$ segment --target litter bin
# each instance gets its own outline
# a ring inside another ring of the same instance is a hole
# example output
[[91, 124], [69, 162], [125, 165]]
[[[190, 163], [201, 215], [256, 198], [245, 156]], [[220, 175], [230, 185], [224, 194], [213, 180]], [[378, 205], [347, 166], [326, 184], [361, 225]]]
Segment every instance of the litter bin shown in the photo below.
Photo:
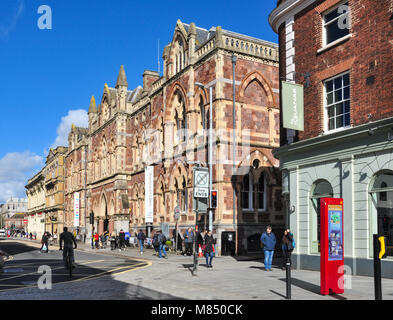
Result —
[[235, 255], [236, 243], [235, 244], [236, 238], [236, 232], [222, 232], [221, 241], [221, 255], [225, 256], [229, 256], [229, 255], [233, 256]]

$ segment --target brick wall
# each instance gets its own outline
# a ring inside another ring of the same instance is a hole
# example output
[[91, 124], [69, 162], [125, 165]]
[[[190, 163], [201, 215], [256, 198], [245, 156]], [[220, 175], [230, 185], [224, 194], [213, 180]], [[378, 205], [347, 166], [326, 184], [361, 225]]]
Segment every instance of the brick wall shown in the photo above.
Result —
[[[338, 2], [334, 0], [320, 0], [298, 14], [295, 18], [294, 30], [295, 34], [295, 61], [297, 77], [296, 83], [306, 83], [301, 75], [307, 72], [311, 74], [311, 86], [304, 91], [305, 114], [305, 132], [299, 132], [299, 140], [311, 138], [319, 135], [324, 127], [323, 81], [344, 71], [350, 71], [351, 99], [351, 126], [357, 126], [368, 122], [368, 114], [373, 114], [375, 120], [382, 119], [393, 116], [393, 58], [393, 24], [391, 8], [393, 2], [389, 0], [349, 0], [352, 22], [350, 32], [353, 36], [347, 40], [319, 53], [317, 52], [322, 46], [322, 12]], [[285, 59], [285, 34], [285, 29], [280, 27], [280, 75], [285, 76], [285, 66], [282, 59]], [[286, 141], [286, 134], [284, 129], [281, 134], [281, 142]]]

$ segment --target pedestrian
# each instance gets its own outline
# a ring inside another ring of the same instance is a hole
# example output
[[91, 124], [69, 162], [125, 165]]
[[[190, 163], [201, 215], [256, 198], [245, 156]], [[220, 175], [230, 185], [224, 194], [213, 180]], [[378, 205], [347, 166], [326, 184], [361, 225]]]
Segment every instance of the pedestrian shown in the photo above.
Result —
[[140, 254], [143, 254], [144, 242], [146, 237], [142, 230], [143, 229], [140, 229], [138, 234], [137, 236], [138, 242], [140, 249]]
[[40, 249], [40, 252], [43, 253], [48, 253], [49, 249], [48, 251], [48, 241], [49, 239], [47, 231], [46, 233], [45, 231], [42, 237], [41, 243], [42, 245]]
[[30, 240], [32, 240], [33, 236], [33, 235], [30, 231]]
[[122, 228], [119, 233], [119, 251], [124, 251], [125, 249], [125, 234]]
[[95, 245], [95, 241], [94, 232], [92, 232], [91, 241], [91, 248], [94, 249]]
[[166, 238], [164, 234], [163, 235], [161, 229], [158, 233], [159, 251], [159, 258], [162, 258], [162, 253], [164, 254], [164, 258], [167, 259], [167, 254], [165, 248], [166, 244]]
[[191, 256], [193, 253], [194, 234], [194, 233], [191, 227], [189, 227], [185, 233], [184, 235], [185, 249], [185, 255]]
[[130, 247], [130, 238], [131, 236], [129, 232], [125, 232], [125, 245], [128, 247]]
[[272, 271], [272, 263], [276, 242], [276, 238], [273, 232], [272, 233], [272, 228], [271, 226], [267, 226], [266, 232], [263, 233], [261, 237], [261, 243], [263, 244], [264, 256], [264, 260], [265, 270], [268, 271]]
[[112, 231], [110, 238], [111, 250], [115, 250], [116, 248], [116, 235], [115, 231]]
[[95, 246], [96, 249], [99, 249], [99, 236], [97, 232], [96, 232], [94, 236]]
[[57, 235], [56, 231], [53, 235], [53, 240], [54, 244], [57, 244]]
[[201, 246], [205, 243], [205, 237], [208, 233], [207, 229], [203, 229], [203, 231], [202, 232], [198, 234], [198, 245], [202, 245]]
[[159, 249], [160, 245], [159, 240], [159, 233], [160, 232], [156, 231], [153, 236], [152, 244], [155, 250], [155, 253], [158, 257], [159, 253]]
[[293, 243], [293, 235], [290, 230], [289, 228], [284, 231], [284, 234], [282, 238], [282, 246], [283, 258], [283, 262], [282, 269], [285, 270], [286, 268], [286, 263], [288, 259], [291, 266], [291, 254], [294, 248]]
[[203, 251], [204, 249], [204, 253], [206, 260], [206, 264], [207, 268], [212, 268], [212, 261], [215, 254], [214, 243], [215, 245], [215, 239], [213, 238], [211, 230], [210, 230], [208, 231], [207, 231], [204, 237], [204, 243], [202, 247]]

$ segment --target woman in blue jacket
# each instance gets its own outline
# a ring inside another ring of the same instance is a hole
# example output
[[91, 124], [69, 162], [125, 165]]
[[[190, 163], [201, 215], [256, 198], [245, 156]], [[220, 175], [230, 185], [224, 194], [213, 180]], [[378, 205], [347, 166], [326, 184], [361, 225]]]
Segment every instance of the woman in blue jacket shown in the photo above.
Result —
[[271, 271], [274, 252], [276, 243], [276, 238], [273, 232], [272, 231], [272, 227], [268, 225], [266, 232], [263, 233], [261, 237], [261, 241], [263, 245], [264, 253], [264, 260], [265, 270], [267, 271]]

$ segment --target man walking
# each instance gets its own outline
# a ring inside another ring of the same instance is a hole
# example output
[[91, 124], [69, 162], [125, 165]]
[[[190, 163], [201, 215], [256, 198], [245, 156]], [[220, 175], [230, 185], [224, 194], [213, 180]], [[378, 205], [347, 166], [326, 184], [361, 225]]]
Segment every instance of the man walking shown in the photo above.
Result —
[[143, 254], [144, 241], [146, 237], [145, 236], [145, 235], [142, 230], [143, 229], [140, 229], [138, 234], [137, 237], [140, 249], [140, 254]]
[[[74, 235], [70, 232], [68, 232], [68, 228], [66, 227], [65, 226], [63, 230], [64, 232], [60, 234], [60, 250], [63, 250], [63, 261], [66, 268], [67, 268], [67, 253], [71, 258], [72, 264], [72, 268], [75, 268], [74, 264], [75, 262], [74, 253], [74, 249], [78, 248], [77, 247], [77, 244]], [[64, 251], [63, 248], [63, 242], [64, 244]]]
[[164, 254], [164, 258], [167, 259], [167, 252], [166, 254], [165, 246], [166, 238], [164, 234], [163, 235], [161, 229], [158, 233], [159, 249], [159, 258], [162, 258], [162, 253]]
[[265, 270], [268, 271], [272, 271], [272, 263], [276, 242], [276, 238], [273, 232], [272, 233], [272, 228], [271, 226], [267, 226], [266, 232], [263, 233], [260, 240], [263, 245], [264, 253], [264, 260]]
[[119, 233], [119, 251], [125, 251], [125, 234], [122, 228]]
[[185, 255], [191, 256], [193, 252], [194, 234], [191, 227], [185, 232], [184, 236], [185, 248]]

